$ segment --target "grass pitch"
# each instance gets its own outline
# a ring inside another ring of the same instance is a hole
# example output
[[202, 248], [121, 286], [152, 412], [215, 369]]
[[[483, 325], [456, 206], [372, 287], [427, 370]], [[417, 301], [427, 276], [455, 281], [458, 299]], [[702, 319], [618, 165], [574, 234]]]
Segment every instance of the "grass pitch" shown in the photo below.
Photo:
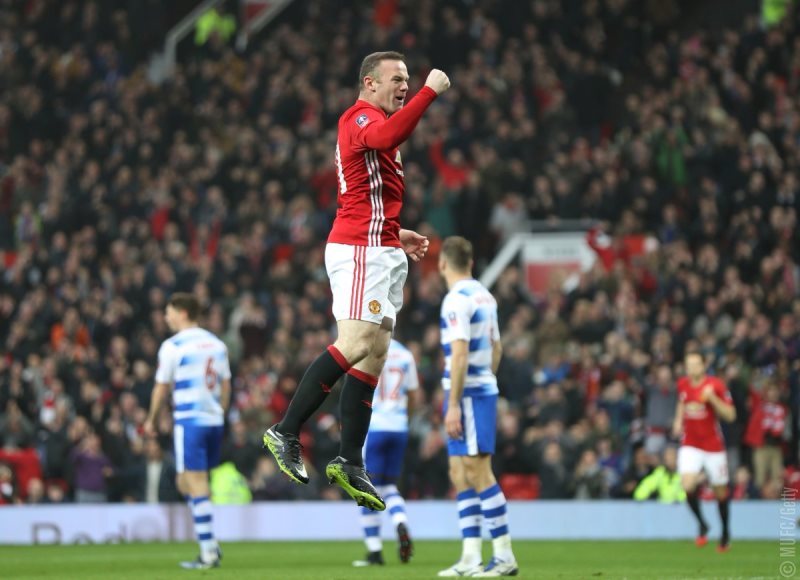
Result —
[[[206, 571], [183, 570], [178, 567], [178, 561], [196, 558], [197, 544], [141, 544], [19, 547], [15, 546], [0, 546], [0, 578], [15, 579], [31, 578], [140, 580], [202, 577], [208, 579], [340, 580], [423, 579], [436, 578], [437, 571], [451, 565], [460, 554], [460, 543], [455, 541], [420, 541], [415, 544], [415, 554], [410, 564], [399, 564], [395, 542], [385, 542], [384, 553], [387, 565], [383, 567], [353, 568], [350, 561], [363, 557], [365, 550], [362, 542], [298, 542], [228, 543], [224, 545], [224, 559], [220, 568]], [[734, 542], [729, 553], [720, 554], [715, 551], [715, 542], [699, 550], [689, 541], [642, 541], [638, 542], [606, 541], [515, 541], [514, 549], [521, 568], [519, 578], [554, 579], [597, 579], [762, 578], [782, 578], [780, 565], [790, 560], [781, 557], [779, 542]], [[490, 543], [484, 542], [485, 562], [490, 556]]]

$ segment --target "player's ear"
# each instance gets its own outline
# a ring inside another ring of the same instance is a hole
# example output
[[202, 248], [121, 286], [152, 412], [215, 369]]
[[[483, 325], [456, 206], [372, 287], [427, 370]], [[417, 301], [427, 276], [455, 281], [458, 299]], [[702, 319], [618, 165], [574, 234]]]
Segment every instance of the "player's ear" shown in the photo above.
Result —
[[375, 91], [375, 80], [372, 76], [368, 75], [362, 79], [362, 90]]

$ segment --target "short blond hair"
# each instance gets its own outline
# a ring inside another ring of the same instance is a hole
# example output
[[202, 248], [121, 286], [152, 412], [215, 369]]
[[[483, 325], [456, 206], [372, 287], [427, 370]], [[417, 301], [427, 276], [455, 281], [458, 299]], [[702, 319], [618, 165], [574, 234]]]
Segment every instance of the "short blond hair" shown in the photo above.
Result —
[[460, 236], [450, 236], [444, 240], [441, 249], [441, 254], [446, 260], [449, 265], [455, 270], [465, 272], [470, 270], [473, 257], [473, 247], [471, 242], [465, 238]]

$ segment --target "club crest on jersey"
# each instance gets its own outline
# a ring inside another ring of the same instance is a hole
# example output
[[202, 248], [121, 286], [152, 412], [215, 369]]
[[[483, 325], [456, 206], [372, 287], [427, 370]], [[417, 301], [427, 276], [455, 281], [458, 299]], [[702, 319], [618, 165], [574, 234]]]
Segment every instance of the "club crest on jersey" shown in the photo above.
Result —
[[371, 313], [374, 314], [379, 314], [381, 311], [381, 304], [376, 300], [371, 300], [368, 304], [368, 308]]
[[456, 326], [457, 324], [457, 316], [455, 312], [450, 312], [448, 315], [448, 320], [450, 325], [452, 326]]
[[367, 123], [368, 125], [369, 120], [368, 116], [366, 114], [362, 114], [357, 117], [355, 121], [358, 126], [363, 128]]

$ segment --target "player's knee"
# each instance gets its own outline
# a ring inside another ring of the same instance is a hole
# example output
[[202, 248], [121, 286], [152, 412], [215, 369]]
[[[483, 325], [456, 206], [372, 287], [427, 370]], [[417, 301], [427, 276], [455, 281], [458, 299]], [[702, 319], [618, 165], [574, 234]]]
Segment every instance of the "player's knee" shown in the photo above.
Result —
[[491, 487], [496, 483], [493, 473], [489, 470], [476, 470], [474, 478], [475, 479], [474, 484], [475, 488], [482, 491]]
[[465, 472], [462, 466], [453, 465], [451, 464], [449, 468], [449, 474], [451, 481], [456, 488], [461, 489], [469, 487], [469, 485], [465, 476]]
[[469, 487], [474, 488], [478, 488], [480, 485], [480, 474], [478, 469], [474, 462], [466, 462], [464, 468], [464, 476], [467, 483]]

